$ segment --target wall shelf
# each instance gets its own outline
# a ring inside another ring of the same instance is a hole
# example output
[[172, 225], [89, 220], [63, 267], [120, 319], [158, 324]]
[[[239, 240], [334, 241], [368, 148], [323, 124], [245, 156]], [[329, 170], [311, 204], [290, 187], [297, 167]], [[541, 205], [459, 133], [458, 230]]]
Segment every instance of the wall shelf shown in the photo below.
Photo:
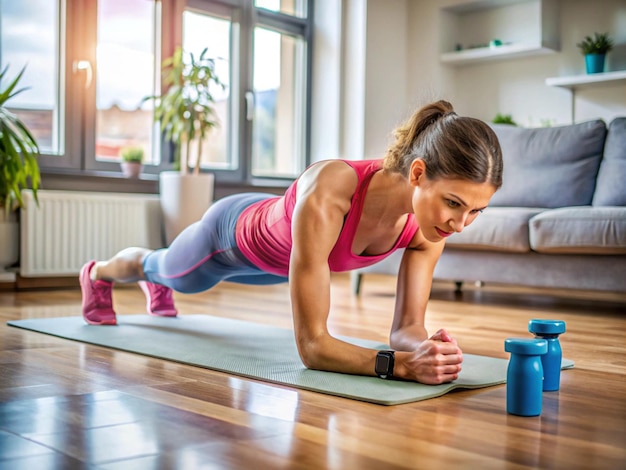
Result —
[[581, 89], [586, 88], [594, 88], [611, 85], [621, 84], [626, 84], [626, 71], [611, 72], [571, 76], [546, 78], [546, 86], [560, 87], [570, 90], [571, 98], [571, 109], [572, 123], [576, 123], [576, 92]]
[[[494, 60], [549, 54], [559, 50], [559, 29], [558, 0], [474, 0], [457, 5], [441, 7], [439, 11], [441, 30], [439, 41], [440, 61], [446, 64], [459, 66]], [[486, 46], [497, 39], [504, 45], [492, 47]]]
[[520, 44], [506, 44], [501, 46], [470, 49], [459, 51], [449, 52], [441, 54], [440, 59], [444, 63], [461, 65], [471, 63], [510, 58], [538, 55], [542, 55], [557, 52], [553, 49], [536, 45]]
[[621, 83], [626, 84], [626, 71], [616, 71], [612, 72], [593, 74], [560, 77], [552, 77], [546, 79], [546, 85], [551, 86], [567, 88], [572, 90], [576, 89], [596, 87], [607, 85], [613, 85]]

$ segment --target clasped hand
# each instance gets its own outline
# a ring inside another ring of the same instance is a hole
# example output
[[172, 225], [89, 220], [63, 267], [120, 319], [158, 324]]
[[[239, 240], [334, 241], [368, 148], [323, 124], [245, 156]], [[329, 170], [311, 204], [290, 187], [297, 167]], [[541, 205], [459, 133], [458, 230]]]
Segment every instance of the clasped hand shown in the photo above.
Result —
[[405, 357], [403, 363], [403, 378], [431, 385], [436, 385], [450, 382], [457, 379], [460, 371], [463, 358], [463, 354], [456, 341], [446, 330], [440, 329], [428, 339], [421, 342], [415, 350], [408, 353]]

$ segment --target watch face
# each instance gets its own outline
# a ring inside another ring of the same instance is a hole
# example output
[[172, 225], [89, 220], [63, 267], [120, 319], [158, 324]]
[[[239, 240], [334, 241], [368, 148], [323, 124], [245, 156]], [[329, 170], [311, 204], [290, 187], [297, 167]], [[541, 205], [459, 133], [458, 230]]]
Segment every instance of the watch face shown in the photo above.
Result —
[[393, 352], [386, 351], [382, 351], [377, 354], [376, 358], [375, 367], [375, 371], [378, 376], [382, 378], [387, 378], [393, 375]]
[[390, 359], [388, 355], [379, 355], [377, 356], [376, 365], [376, 371], [381, 374], [386, 374], [389, 372], [390, 364]]

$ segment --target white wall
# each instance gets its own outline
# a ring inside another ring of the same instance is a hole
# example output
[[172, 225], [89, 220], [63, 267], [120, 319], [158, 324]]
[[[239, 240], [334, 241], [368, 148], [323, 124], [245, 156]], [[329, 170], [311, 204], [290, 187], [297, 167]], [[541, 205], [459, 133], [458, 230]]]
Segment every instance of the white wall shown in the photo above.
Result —
[[315, 9], [312, 92], [311, 129], [311, 153], [313, 162], [340, 157], [341, 129], [340, 125], [341, 109], [341, 87], [342, 81], [341, 70], [342, 56], [341, 52], [342, 30], [342, 7], [340, 2], [330, 1], [316, 2]]
[[314, 41], [312, 128], [312, 162], [330, 158], [340, 158], [358, 160], [366, 158], [381, 158], [390, 142], [393, 129], [413, 111], [413, 107], [407, 99], [407, 70], [408, 4], [413, 0], [320, 0], [316, 5]]
[[343, 26], [342, 47], [342, 97], [341, 128], [342, 134], [340, 152], [342, 158], [353, 160], [362, 159], [364, 154], [365, 94], [366, 40], [367, 9], [368, 3], [361, 0], [343, 0], [342, 22]]
[[[561, 0], [558, 21], [560, 50], [549, 55], [507, 59], [457, 67], [440, 62], [441, 47], [455, 30], [448, 17], [441, 14], [441, 8], [473, 3], [472, 0], [321, 0], [316, 5], [312, 148], [314, 161], [327, 158], [361, 159], [382, 157], [392, 137], [392, 130], [419, 106], [438, 99], [446, 99], [452, 102], [459, 113], [490, 121], [498, 113], [510, 114], [522, 126], [540, 126], [545, 120], [555, 125], [572, 123], [572, 96], [569, 90], [545, 85], [545, 78], [584, 74], [584, 59], [575, 45], [586, 36], [596, 32], [609, 32], [617, 47], [608, 54], [607, 71], [626, 70], [626, 0]], [[575, 92], [576, 122], [599, 118], [608, 122], [617, 116], [626, 116], [626, 85], [622, 82], [610, 86], [585, 89]]]
[[315, 8], [312, 91], [312, 113], [311, 156], [312, 162], [328, 159], [338, 158], [359, 160], [363, 158], [365, 141], [365, 78], [367, 10], [368, 2], [361, 0], [324, 0], [316, 3]]
[[[411, 4], [410, 22], [416, 29], [410, 40], [409, 50], [415, 49], [420, 53], [408, 56], [411, 73], [415, 76], [414, 89], [409, 92], [412, 96], [419, 97], [427, 90], [438, 89], [441, 96], [449, 98], [461, 114], [467, 114], [489, 121], [498, 113], [510, 114], [522, 126], [541, 126], [543, 121], [548, 121], [555, 125], [572, 123], [572, 94], [568, 89], [545, 86], [545, 78], [552, 77], [585, 74], [584, 59], [576, 45], [585, 36], [596, 32], [609, 32], [617, 47], [608, 55], [607, 71], [626, 70], [626, 0], [560, 0], [559, 24], [561, 49], [554, 54], [478, 63], [460, 67], [442, 64], [438, 61], [439, 45], [439, 33], [444, 37], [447, 33], [439, 11], [442, 6], [471, 2], [436, 0], [420, 0]], [[626, 87], [623, 82], [613, 85], [576, 91], [575, 108], [577, 122], [598, 118], [608, 121], [617, 116], [626, 116]], [[446, 76], [450, 81], [442, 80]]]
[[413, 109], [407, 102], [407, 42], [408, 25], [407, 16], [409, 0], [368, 0], [367, 5], [366, 52], [365, 75], [365, 101], [364, 158], [381, 158], [393, 139], [393, 129], [399, 125]]

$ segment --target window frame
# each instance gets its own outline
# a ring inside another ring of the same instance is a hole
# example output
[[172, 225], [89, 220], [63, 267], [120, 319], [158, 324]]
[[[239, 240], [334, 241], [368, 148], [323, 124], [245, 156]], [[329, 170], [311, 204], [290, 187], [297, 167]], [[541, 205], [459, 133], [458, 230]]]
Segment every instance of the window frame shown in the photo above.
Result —
[[[313, 0], [307, 0], [307, 18], [302, 18], [288, 15], [278, 12], [274, 12], [254, 7], [254, 15], [249, 34], [253, 35], [256, 27], [266, 28], [289, 35], [302, 37], [305, 42], [306, 70], [304, 78], [305, 82], [304, 103], [306, 111], [304, 118], [304, 130], [303, 135], [304, 141], [302, 145], [304, 156], [302, 163], [303, 170], [311, 163], [311, 108], [312, 104], [311, 91], [313, 55], [313, 39], [312, 35], [313, 25]], [[248, 154], [245, 160], [248, 166], [247, 172], [248, 180], [252, 185], [262, 185], [266, 184], [279, 185], [292, 181], [292, 177], [262, 176], [253, 176], [251, 167], [252, 161], [252, 147], [247, 145]], [[253, 90], [252, 73], [250, 73], [250, 81], [248, 90]], [[252, 129], [250, 125], [249, 143], [252, 143]], [[250, 38], [250, 46], [253, 50], [253, 42]], [[252, 62], [252, 52], [250, 60]]]
[[[230, 142], [239, 154], [239, 165], [234, 169], [215, 169], [205, 170], [215, 174], [216, 183], [241, 183], [259, 187], [268, 186], [287, 187], [294, 179], [289, 177], [252, 176], [252, 150], [253, 132], [252, 123], [246, 119], [247, 112], [245, 96], [247, 92], [253, 91], [253, 41], [254, 29], [258, 26], [274, 30], [278, 32], [302, 37], [306, 44], [305, 104], [306, 110], [304, 118], [304, 157], [302, 162], [303, 168], [311, 163], [311, 87], [313, 56], [313, 0], [304, 0], [307, 4], [307, 18], [302, 18], [271, 11], [254, 6], [254, 0], [186, 0], [185, 8], [221, 15], [225, 8], [232, 9], [234, 20], [239, 20], [238, 33], [233, 35], [239, 50], [238, 61], [231, 64], [232, 90], [237, 89], [237, 97], [231, 105], [232, 120], [239, 132], [235, 142]], [[178, 42], [182, 44], [182, 32]]]
[[[309, 166], [311, 159], [311, 87], [313, 55], [313, 0], [306, 0], [307, 18], [301, 18], [267, 10], [254, 6], [254, 0], [155, 0], [161, 4], [161, 42], [160, 47], [161, 61], [172, 54], [176, 44], [182, 43], [182, 13], [186, 8], [209, 12], [229, 9], [236, 13], [232, 19], [239, 20], [238, 31], [232, 36], [239, 50], [238, 56], [233, 56], [231, 71], [233, 79], [232, 93], [237, 92], [231, 105], [231, 119], [236, 120], [233, 131], [238, 133], [229, 142], [239, 163], [235, 169], [219, 169], [203, 170], [215, 174], [217, 184], [269, 187], [284, 187], [291, 183], [292, 177], [252, 176], [252, 124], [246, 120], [245, 92], [252, 90], [252, 70], [253, 31], [257, 26], [296, 36], [301, 36], [306, 43], [305, 104], [303, 143], [304, 153], [302, 166]], [[91, 64], [94, 78], [97, 66], [94, 47], [88, 46], [97, 42], [97, 0], [87, 1], [59, 0], [59, 57], [60, 69], [59, 92], [61, 112], [61, 136], [64, 140], [64, 151], [61, 155], [41, 154], [39, 161], [43, 173], [84, 176], [122, 177], [118, 162], [100, 162], [96, 160], [95, 150], [96, 124], [96, 86], [95, 79], [86, 86], [86, 71], [73, 69], [78, 60], [87, 60]], [[172, 169], [172, 145], [163, 141], [160, 165], [145, 165], [141, 179], [154, 179], [160, 171]]]

